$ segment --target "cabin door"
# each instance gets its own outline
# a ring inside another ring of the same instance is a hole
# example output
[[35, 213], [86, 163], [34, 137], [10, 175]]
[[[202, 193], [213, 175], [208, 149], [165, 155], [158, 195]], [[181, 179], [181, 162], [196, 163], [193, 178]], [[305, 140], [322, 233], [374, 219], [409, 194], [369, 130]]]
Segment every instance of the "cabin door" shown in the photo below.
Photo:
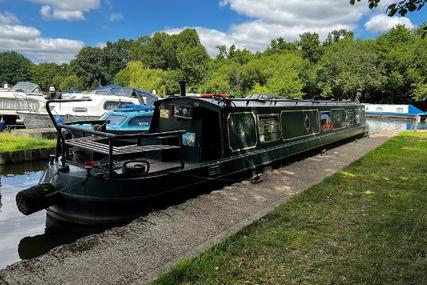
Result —
[[219, 116], [217, 112], [209, 110], [203, 110], [202, 121], [200, 149], [201, 154], [200, 156], [202, 161], [208, 161], [217, 159], [221, 158], [221, 140], [220, 127]]

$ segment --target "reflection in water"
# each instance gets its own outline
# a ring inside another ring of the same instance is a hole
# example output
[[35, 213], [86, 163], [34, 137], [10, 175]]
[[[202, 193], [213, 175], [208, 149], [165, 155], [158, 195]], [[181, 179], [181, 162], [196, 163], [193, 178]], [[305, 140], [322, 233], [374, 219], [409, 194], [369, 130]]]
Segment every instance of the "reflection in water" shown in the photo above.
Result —
[[15, 202], [15, 197], [18, 192], [22, 190], [37, 184], [43, 175], [46, 165], [46, 161], [12, 165], [0, 166], [0, 269], [20, 260], [33, 258], [41, 255], [60, 245], [70, 243], [81, 237], [94, 233], [102, 232], [105, 228], [90, 226], [77, 226], [77, 225], [58, 221], [46, 215], [46, 211], [41, 211], [28, 216], [25, 216], [18, 211]]
[[[415, 120], [413, 119], [404, 120], [406, 119], [384, 118], [374, 117], [370, 117], [368, 118], [367, 119], [367, 124], [369, 125], [369, 129], [370, 133], [376, 133], [385, 130], [398, 130], [402, 131], [407, 130], [414, 130], [415, 126]], [[427, 125], [424, 121], [424, 123], [420, 123], [417, 125], [417, 129], [427, 129]]]

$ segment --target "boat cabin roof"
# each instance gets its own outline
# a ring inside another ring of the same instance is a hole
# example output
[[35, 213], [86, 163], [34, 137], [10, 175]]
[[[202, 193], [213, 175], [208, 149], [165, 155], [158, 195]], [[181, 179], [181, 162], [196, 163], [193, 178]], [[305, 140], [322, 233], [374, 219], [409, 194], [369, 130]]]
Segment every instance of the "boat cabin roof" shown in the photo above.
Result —
[[188, 96], [178, 96], [174, 95], [157, 102], [156, 105], [169, 104], [181, 104], [206, 108], [219, 111], [226, 108], [246, 108], [269, 107], [267, 108], [276, 107], [308, 106], [310, 107], [317, 106], [341, 106], [361, 105], [352, 101], [341, 101], [319, 100], [300, 100], [269, 97], [234, 98], [214, 97], [208, 98]]

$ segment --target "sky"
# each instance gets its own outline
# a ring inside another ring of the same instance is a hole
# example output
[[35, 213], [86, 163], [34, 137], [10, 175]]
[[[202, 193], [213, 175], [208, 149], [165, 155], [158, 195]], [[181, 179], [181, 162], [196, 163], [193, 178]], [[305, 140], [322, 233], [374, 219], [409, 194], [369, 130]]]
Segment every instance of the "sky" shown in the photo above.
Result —
[[187, 27], [196, 28], [202, 41], [211, 57], [217, 53], [216, 45], [235, 45], [240, 48], [246, 48], [252, 51], [264, 50], [273, 38], [282, 37], [289, 41], [297, 40], [299, 34], [306, 32], [317, 32], [323, 40], [331, 30], [344, 28], [353, 31], [358, 38], [372, 38], [398, 24], [404, 24], [411, 29], [427, 21], [427, 7], [416, 13], [412, 13], [405, 17], [386, 17], [385, 12], [385, 5], [393, 0], [382, 0], [383, 6], [373, 10], [368, 9], [366, 0], [352, 7], [347, 0], [163, 0], [0, 0], [0, 50], [14, 50], [26, 56], [36, 63], [44, 62], [67, 63], [85, 46], [103, 46], [108, 41], [115, 41], [120, 38], [133, 39], [160, 31], [176, 33]]

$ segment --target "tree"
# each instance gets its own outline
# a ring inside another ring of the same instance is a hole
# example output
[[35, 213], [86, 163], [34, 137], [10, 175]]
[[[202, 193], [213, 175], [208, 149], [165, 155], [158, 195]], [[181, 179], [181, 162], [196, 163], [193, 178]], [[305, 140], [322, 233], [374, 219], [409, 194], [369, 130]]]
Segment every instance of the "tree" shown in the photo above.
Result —
[[426, 41], [416, 36], [413, 32], [402, 25], [398, 25], [378, 37], [377, 41], [378, 47], [378, 54], [380, 58], [379, 66], [382, 70], [386, 77], [383, 88], [383, 93], [381, 98], [376, 99], [390, 103], [408, 103], [414, 95], [415, 90], [418, 85], [426, 81], [426, 71], [427, 57], [425, 47]]
[[119, 39], [119, 40], [113, 43], [108, 41], [106, 45], [103, 49], [104, 57], [106, 68], [105, 73], [105, 77], [107, 82], [113, 81], [115, 76], [121, 69], [125, 68], [127, 63], [131, 60], [131, 55], [130, 57], [129, 51], [134, 41], [130, 40]]
[[169, 94], [174, 94], [170, 92], [175, 92], [177, 88], [172, 86], [171, 81], [173, 81], [173, 85], [176, 86], [179, 79], [175, 71], [164, 71], [160, 69], [150, 69], [145, 67], [141, 61], [132, 61], [127, 64], [126, 68], [118, 72], [115, 78], [115, 83], [123, 86], [127, 86], [135, 88], [142, 88], [150, 90], [156, 90], [159, 95], [163, 96]]
[[41, 63], [39, 64], [35, 64], [31, 66], [32, 81], [39, 85], [42, 90], [48, 90], [50, 86], [52, 86], [58, 89], [60, 88], [60, 85], [63, 79], [71, 73], [69, 65], [65, 64], [60, 65], [53, 63]]
[[353, 39], [354, 35], [354, 33], [345, 29], [341, 29], [339, 30], [334, 30], [328, 34], [327, 38], [325, 42], [326, 45], [331, 44], [340, 40], [345, 39]]
[[[427, 1], [427, 0], [401, 0], [397, 1], [393, 1], [396, 3], [392, 3], [388, 4], [387, 9], [387, 14], [391, 17], [397, 14], [401, 14], [399, 15], [404, 16], [409, 12], [413, 12], [421, 10], [425, 5]], [[377, 8], [379, 5], [381, 0], [368, 0], [368, 4], [370, 9]], [[425, 23], [422, 28], [424, 37], [427, 33], [427, 26]], [[362, 0], [350, 0], [350, 2], [353, 6], [356, 2], [360, 2]]]
[[[397, 13], [401, 15], [401, 16], [405, 16], [408, 12], [412, 12], [421, 10], [424, 6], [426, 4], [427, 0], [398, 0], [400, 1], [396, 1], [396, 3], [392, 3], [387, 6], [387, 11], [389, 16], [393, 16]], [[370, 10], [379, 6], [381, 0], [368, 0], [368, 3]], [[362, 0], [350, 0], [350, 2], [353, 6], [356, 2], [360, 2]]]
[[304, 61], [299, 55], [292, 53], [284, 54], [275, 58], [274, 61], [276, 62], [272, 76], [267, 80], [266, 85], [270, 94], [281, 96], [284, 96], [290, 98], [301, 98], [303, 94], [302, 90], [304, 86], [300, 76], [301, 71], [305, 65]]
[[27, 81], [31, 80], [31, 65], [32, 65], [31, 61], [22, 55], [19, 54], [13, 51], [0, 52], [0, 84], [4, 84], [7, 83], [13, 85], [20, 81]]
[[372, 41], [353, 41], [350, 39], [344, 39], [326, 46], [324, 54], [317, 66], [317, 85], [321, 92], [321, 96], [326, 97], [332, 97], [339, 100], [344, 99], [348, 99], [355, 100], [357, 92], [362, 92], [364, 96], [364, 101], [370, 101], [369, 95], [376, 94], [381, 90], [386, 79], [380, 67], [380, 58], [376, 48], [376, 43]]
[[196, 90], [197, 86], [202, 82], [206, 74], [207, 66], [207, 62], [209, 61], [209, 57], [205, 49], [202, 45], [198, 45], [194, 47], [188, 46], [181, 46], [177, 52], [177, 58], [179, 65], [179, 69], [182, 73], [183, 77], [182, 79], [186, 80], [188, 84], [190, 90]]
[[81, 90], [82, 88], [82, 86], [78, 77], [74, 74], [64, 77], [59, 86], [59, 87], [61, 91], [66, 92], [70, 90], [70, 89], [74, 89]]
[[85, 89], [92, 89], [108, 83], [106, 76], [107, 72], [105, 57], [102, 49], [97, 47], [83, 47], [77, 55], [75, 59], [72, 60], [70, 64], [72, 68], [75, 73], [79, 78], [82, 85]]
[[300, 40], [298, 41], [298, 45], [302, 53], [303, 58], [308, 60], [312, 63], [317, 63], [320, 59], [322, 55], [322, 48], [320, 44], [319, 35], [316, 33], [304, 33], [300, 35]]
[[273, 39], [270, 44], [270, 45], [265, 52], [266, 54], [270, 55], [274, 54], [278, 54], [282, 53], [286, 51], [293, 51], [297, 50], [297, 46], [296, 43], [292, 42], [287, 42], [284, 38], [280, 37], [276, 39]]

